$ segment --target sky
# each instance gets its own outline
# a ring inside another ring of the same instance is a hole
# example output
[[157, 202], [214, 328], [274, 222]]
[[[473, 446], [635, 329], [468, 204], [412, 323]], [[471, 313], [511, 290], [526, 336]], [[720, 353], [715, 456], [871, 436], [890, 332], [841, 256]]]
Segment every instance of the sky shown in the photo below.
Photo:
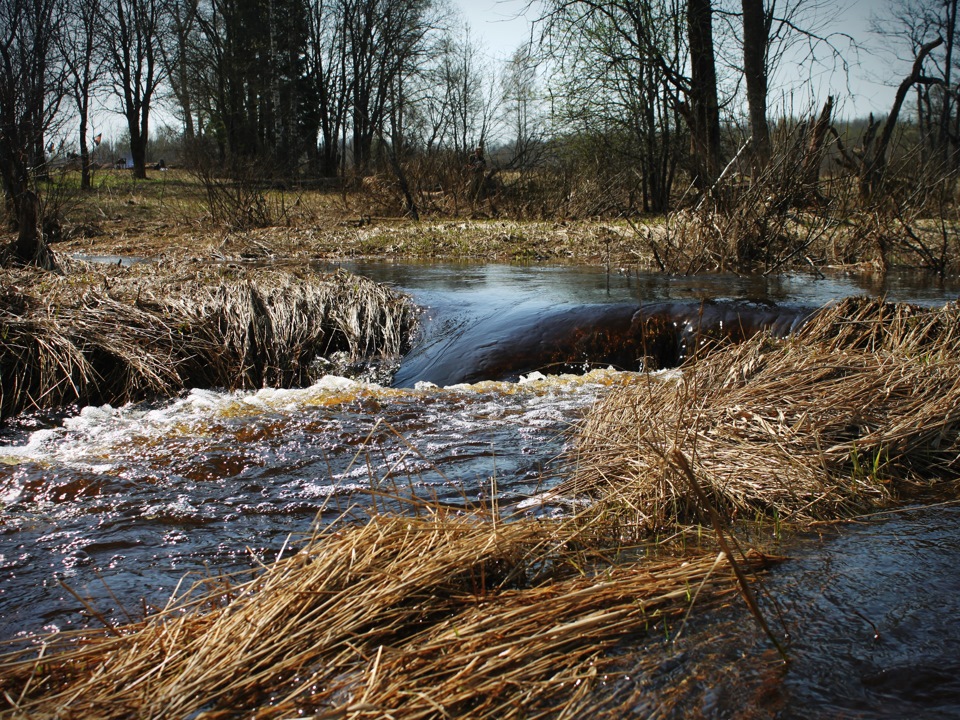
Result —
[[[778, 80], [772, 92], [799, 112], [822, 105], [828, 94], [834, 94], [839, 117], [864, 117], [871, 112], [886, 114], [893, 101], [896, 86], [910, 71], [909, 63], [889, 56], [883, 57], [882, 43], [870, 30], [871, 18], [886, 6], [886, 0], [809, 0], [820, 4], [819, 16], [827, 22], [827, 12], [835, 15], [824, 28], [828, 32], [848, 34], [867, 49], [859, 54], [846, 52], [846, 59], [851, 66], [848, 74], [829, 65], [814, 66], [805, 61], [785, 61], [781, 67]], [[530, 36], [530, 20], [536, 17], [536, 10], [526, 10], [529, 0], [451, 0], [470, 25], [472, 35], [492, 58], [506, 58]], [[810, 76], [812, 71], [818, 86], [811, 92], [810, 85], [799, 81]]]

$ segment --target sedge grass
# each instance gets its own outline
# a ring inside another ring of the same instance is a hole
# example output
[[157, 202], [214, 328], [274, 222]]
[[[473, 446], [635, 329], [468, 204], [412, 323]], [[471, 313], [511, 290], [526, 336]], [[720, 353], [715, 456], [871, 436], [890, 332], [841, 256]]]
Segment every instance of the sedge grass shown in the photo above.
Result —
[[685, 479], [670, 457], [677, 450], [689, 458], [696, 474], [708, 482], [710, 499], [727, 521], [764, 515], [787, 522], [834, 518], [882, 506], [920, 486], [957, 477], [959, 444], [960, 362], [955, 305], [932, 309], [852, 299], [818, 313], [796, 337], [778, 341], [762, 336], [704, 357], [690, 364], [677, 379], [660, 383], [649, 377], [621, 386], [603, 399], [578, 429], [570, 476], [555, 492], [566, 496], [584, 495], [617, 505], [631, 519], [622, 521], [643, 535], [701, 517], [704, 511], [686, 489]]
[[[572, 717], [589, 709], [600, 672], [617, 661], [613, 649], [631, 638], [661, 635], [663, 623], [724, 597], [734, 590], [734, 579], [723, 555], [707, 552], [680, 558], [604, 563], [611, 542], [602, 524], [525, 519], [494, 524], [487, 515], [421, 511], [417, 517], [379, 515], [362, 524], [335, 524], [245, 582], [203, 581], [153, 617], [126, 625], [44, 638], [41, 646], [0, 657], [0, 715], [11, 717], [226, 717], [240, 714], [264, 718], [297, 716], [426, 718], [431, 717], [517, 718], [549, 715]], [[752, 555], [751, 570], [758, 570], [767, 559]]]
[[70, 263], [64, 276], [28, 270], [4, 271], [0, 279], [0, 415], [5, 418], [27, 409], [48, 409], [72, 403], [114, 404], [173, 395], [187, 387], [249, 388], [305, 386], [322, 374], [316, 359], [339, 354], [353, 361], [396, 358], [403, 352], [415, 320], [414, 308], [406, 296], [346, 272], [322, 273], [306, 268], [261, 268], [238, 266], [194, 266], [182, 263], [140, 264], [128, 268]]

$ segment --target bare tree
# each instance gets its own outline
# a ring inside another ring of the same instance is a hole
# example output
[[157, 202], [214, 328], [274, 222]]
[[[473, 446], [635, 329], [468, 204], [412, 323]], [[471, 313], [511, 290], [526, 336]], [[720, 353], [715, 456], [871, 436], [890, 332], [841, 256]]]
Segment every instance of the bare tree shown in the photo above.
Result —
[[[542, 30], [541, 47], [556, 68], [552, 90], [555, 112], [572, 133], [599, 147], [591, 154], [604, 153], [602, 169], [622, 168], [626, 162], [638, 169], [644, 211], [662, 212], [668, 209], [675, 171], [681, 158], [691, 158], [692, 153], [681, 148], [689, 139], [690, 101], [688, 95], [690, 80], [686, 71], [689, 61], [684, 0], [665, 0], [658, 2], [635, 2], [607, 3], [577, 2], [554, 6], [553, 11], [539, 19]], [[693, 166], [690, 173], [702, 183], [705, 176]]]
[[64, 93], [62, 66], [55, 54], [57, 46], [56, 37], [61, 24], [62, 4], [57, 0], [0, 0], [0, 170], [7, 207], [18, 234], [10, 250], [13, 261], [53, 269], [55, 264], [40, 227], [40, 201], [33, 181], [45, 163], [44, 151], [45, 139], [52, 127]]
[[713, 7], [710, 0], [618, 0], [611, 2], [592, 0], [553, 0], [538, 20], [545, 45], [555, 58], [571, 53], [577, 54], [590, 45], [608, 66], [637, 78], [648, 68], [655, 68], [659, 80], [655, 87], [665, 90], [672, 108], [683, 115], [690, 131], [691, 147], [690, 159], [692, 176], [698, 188], [705, 190], [711, 187], [720, 169], [722, 153], [713, 28]]
[[449, 152], [463, 161], [474, 148], [491, 139], [504, 96], [504, 87], [495, 65], [484, 56], [483, 49], [472, 36], [470, 27], [460, 15], [455, 15], [449, 23], [439, 23], [436, 32], [427, 45], [428, 62], [417, 71], [409, 108], [416, 127], [416, 133], [423, 148], [429, 152]]
[[492, 111], [487, 95], [488, 82], [493, 76], [493, 70], [481, 59], [481, 50], [471, 36], [469, 26], [464, 28], [459, 38], [453, 38], [444, 62], [445, 88], [449, 99], [447, 104], [450, 121], [450, 132], [455, 152], [464, 156], [472, 149], [487, 142], [490, 129]]
[[[925, 150], [947, 170], [953, 171], [960, 167], [960, 106], [957, 99], [960, 88], [955, 79], [960, 59], [956, 51], [958, 15], [958, 0], [899, 0], [889, 3], [887, 10], [874, 18], [874, 30], [885, 38], [888, 45], [899, 49], [899, 59], [912, 63], [923, 53], [925, 65], [921, 74], [923, 81], [913, 83], [917, 96], [918, 121]], [[931, 51], [924, 51], [925, 45], [937, 36], [944, 41]]]
[[888, 152], [898, 120], [899, 114], [910, 88], [916, 85], [938, 85], [942, 83], [942, 78], [927, 75], [924, 70], [924, 62], [932, 52], [944, 44], [943, 37], [937, 37], [919, 48], [909, 75], [902, 80], [898, 86], [892, 106], [886, 119], [882, 124], [882, 131], [877, 135], [882, 123], [871, 117], [862, 142], [862, 149], [856, 152], [848, 150], [840, 142], [838, 146], [846, 164], [858, 174], [861, 185], [861, 194], [865, 197], [869, 197], [877, 192], [883, 183], [888, 161]]
[[513, 144], [510, 165], [521, 169], [535, 165], [545, 144], [545, 132], [542, 103], [536, 64], [529, 47], [525, 45], [516, 50], [507, 65], [503, 90], [503, 103], [508, 119], [508, 132]]
[[193, 142], [196, 136], [194, 91], [197, 85], [195, 77], [200, 59], [195, 49], [199, 0], [171, 0], [167, 5], [170, 27], [170, 32], [160, 39], [159, 47], [165, 75], [178, 105], [183, 127], [184, 138], [188, 144]]
[[342, 139], [347, 120], [349, 83], [347, 39], [339, 0], [312, 0], [307, 5], [308, 37], [305, 53], [305, 78], [309, 102], [303, 111], [304, 134], [308, 139], [308, 154], [318, 173], [323, 177], [336, 177], [343, 162]]
[[[794, 68], [803, 68], [808, 75], [807, 80], [813, 85], [814, 73], [839, 71], [847, 75], [852, 60], [862, 49], [855, 38], [844, 32], [838, 22], [841, 5], [825, 0], [741, 0], [742, 23], [732, 28], [742, 45], [742, 72], [746, 91], [753, 156], [759, 168], [764, 167], [771, 148], [768, 114], [770, 84], [779, 67], [786, 61]], [[733, 70], [740, 72], [739, 62]], [[789, 109], [781, 108], [785, 115]]]
[[165, 71], [160, 59], [159, 44], [165, 31], [163, 0], [105, 0], [102, 13], [101, 41], [106, 52], [106, 66], [130, 136], [130, 147], [134, 177], [146, 179], [146, 153], [149, 136], [149, 123], [154, 97], [165, 77]]
[[743, 54], [743, 72], [745, 81], [752, 145], [751, 150], [756, 174], [768, 165], [770, 154], [770, 134], [767, 117], [768, 69], [767, 59], [770, 31], [773, 17], [772, 10], [765, 8], [764, 0], [742, 0]]
[[371, 163], [374, 140], [383, 133], [384, 125], [389, 113], [392, 89], [399, 79], [417, 72], [425, 57], [426, 40], [434, 25], [432, 18], [433, 0], [342, 0], [348, 41], [351, 81], [350, 87], [351, 121], [354, 167], [361, 174], [368, 171]]
[[65, 31], [62, 36], [62, 53], [68, 80], [68, 91], [74, 103], [79, 120], [79, 139], [81, 170], [81, 188], [85, 190], [91, 188], [91, 154], [87, 136], [89, 128], [90, 108], [95, 88], [100, 79], [102, 71], [102, 54], [97, 51], [97, 29], [101, 11], [101, 0], [75, 0], [69, 4], [65, 21]]

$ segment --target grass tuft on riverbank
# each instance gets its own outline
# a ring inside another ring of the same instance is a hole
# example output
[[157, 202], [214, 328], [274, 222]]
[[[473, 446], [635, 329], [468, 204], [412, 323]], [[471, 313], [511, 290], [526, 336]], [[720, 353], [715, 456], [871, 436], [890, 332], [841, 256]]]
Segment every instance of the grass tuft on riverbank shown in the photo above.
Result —
[[[619, 554], [602, 524], [524, 519], [503, 524], [484, 513], [460, 515], [423, 508], [414, 517], [376, 516], [364, 524], [334, 524], [244, 582], [227, 578], [200, 581], [193, 590], [143, 622], [45, 638], [39, 652], [36, 648], [0, 657], [0, 704], [6, 717], [236, 717], [281, 718], [311, 714], [319, 718], [358, 717], [426, 718], [431, 717], [516, 718], [539, 716], [577, 717], [596, 707], [605, 671], [617, 663], [616, 648], [629, 638], [663, 635], [665, 626], [691, 610], [713, 605], [736, 589], [729, 563], [709, 551], [680, 558], [609, 561]], [[748, 559], [749, 570], [758, 571], [771, 560], [755, 554]]]
[[688, 459], [712, 506], [728, 522], [757, 519], [800, 522], [841, 517], [885, 505], [898, 498], [958, 477], [960, 445], [960, 337], [957, 304], [934, 309], [863, 299], [851, 299], [820, 311], [796, 337], [779, 340], [761, 336], [694, 361], [674, 380], [660, 381], [647, 376], [616, 388], [597, 405], [580, 427], [571, 457], [571, 475], [555, 491], [557, 495], [597, 499], [596, 511], [616, 515], [630, 532], [643, 537], [706, 518], [708, 510], [691, 490], [683, 468], [676, 463], [677, 451]]
[[188, 263], [135, 264], [129, 267], [71, 262], [63, 275], [27, 269], [5, 271], [0, 276], [0, 415], [4, 419], [25, 410], [54, 408], [72, 404], [119, 404], [156, 397], [168, 397], [193, 386], [230, 389], [305, 386], [332, 369], [322, 358], [339, 359], [342, 363], [396, 360], [404, 350], [415, 321], [415, 309], [407, 297], [371, 281], [343, 272], [327, 273], [311, 270], [309, 266], [260, 268], [240, 265], [200, 265]]

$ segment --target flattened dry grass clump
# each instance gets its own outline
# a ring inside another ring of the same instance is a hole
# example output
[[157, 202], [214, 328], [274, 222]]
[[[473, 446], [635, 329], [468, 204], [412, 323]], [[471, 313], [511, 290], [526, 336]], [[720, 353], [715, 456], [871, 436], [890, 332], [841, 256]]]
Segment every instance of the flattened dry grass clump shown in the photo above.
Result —
[[404, 349], [416, 318], [409, 298], [370, 281], [344, 272], [320, 273], [306, 267], [269, 269], [237, 266], [137, 265], [130, 268], [73, 264], [64, 276], [28, 270], [6, 271], [0, 276], [0, 415], [4, 419], [27, 409], [49, 409], [73, 403], [116, 404], [172, 395], [187, 387], [251, 388], [307, 385], [323, 373], [316, 359], [338, 354], [350, 360], [397, 358]]
[[912, 490], [956, 477], [960, 468], [960, 346], [956, 304], [936, 310], [856, 298], [819, 312], [797, 336], [781, 341], [759, 336], [739, 346], [726, 348], [689, 365], [678, 379], [661, 382], [649, 377], [617, 389], [598, 404], [578, 430], [572, 476], [555, 491], [561, 495], [584, 495], [618, 507], [631, 528], [642, 535], [698, 519], [705, 510], [692, 494], [676, 453], [688, 458], [711, 503], [727, 520], [765, 517], [793, 521], [833, 518], [883, 505]]
[[[415, 517], [375, 516], [367, 524], [332, 526], [246, 582], [233, 584], [222, 578], [211, 587], [203, 583], [158, 614], [141, 622], [102, 631], [52, 635], [41, 646], [0, 657], [0, 714], [9, 717], [291, 717], [314, 713], [314, 717], [474, 718], [579, 717], [590, 707], [605, 669], [617, 661], [611, 650], [628, 638], [662, 631], [662, 622], [727, 596], [735, 588], [730, 566], [719, 556], [708, 554], [677, 559], [606, 564], [600, 559], [609, 537], [602, 526], [525, 520], [497, 524], [487, 516], [427, 511]], [[753, 555], [750, 569], [759, 570], [767, 559]]]

